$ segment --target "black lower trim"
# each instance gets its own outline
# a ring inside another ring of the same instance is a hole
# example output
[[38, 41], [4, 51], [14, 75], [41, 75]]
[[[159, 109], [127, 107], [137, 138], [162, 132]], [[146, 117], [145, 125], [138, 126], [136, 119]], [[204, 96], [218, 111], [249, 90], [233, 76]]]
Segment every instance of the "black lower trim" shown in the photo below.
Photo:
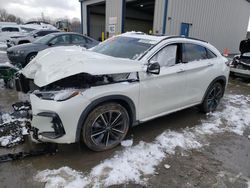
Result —
[[51, 112], [40, 112], [42, 113], [38, 113], [37, 116], [49, 117], [53, 118], [52, 119], [51, 123], [53, 124], [52, 127], [54, 130], [54, 132], [44, 132], [38, 133], [41, 135], [47, 138], [54, 139], [56, 139], [62, 137], [64, 134], [65, 136], [65, 131], [61, 120], [58, 114]]

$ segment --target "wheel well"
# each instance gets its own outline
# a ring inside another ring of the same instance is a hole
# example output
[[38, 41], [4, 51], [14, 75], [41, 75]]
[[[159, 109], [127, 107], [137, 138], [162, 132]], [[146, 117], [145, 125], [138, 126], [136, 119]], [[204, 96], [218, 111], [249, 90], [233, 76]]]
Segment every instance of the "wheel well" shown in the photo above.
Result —
[[113, 102], [117, 103], [124, 107], [127, 111], [129, 116], [130, 123], [130, 127], [133, 123], [133, 121], [134, 117], [132, 116], [134, 116], [130, 106], [127, 102], [121, 99], [117, 99], [113, 100], [107, 101], [104, 103]]
[[117, 95], [113, 96], [110, 96], [101, 98], [94, 101], [91, 104], [86, 107], [82, 113], [78, 122], [76, 133], [76, 141], [77, 143], [80, 139], [80, 137], [82, 126], [86, 119], [89, 113], [97, 107], [101, 105], [106, 103], [113, 102], [117, 103], [124, 107], [127, 111], [130, 119], [130, 126], [136, 124], [136, 113], [135, 106], [132, 100], [129, 98], [125, 96], [122, 96]]
[[220, 76], [216, 78], [209, 84], [209, 85], [203, 97], [202, 102], [203, 102], [208, 91], [211, 86], [217, 82], [221, 84], [222, 85], [224, 90], [223, 91], [223, 95], [224, 95], [226, 83], [226, 77], [224, 76]]
[[[219, 83], [223, 86], [223, 88], [225, 88], [226, 82], [226, 81], [222, 79], [219, 79], [215, 81]], [[214, 81], [214, 83], [215, 83], [215, 82]]]

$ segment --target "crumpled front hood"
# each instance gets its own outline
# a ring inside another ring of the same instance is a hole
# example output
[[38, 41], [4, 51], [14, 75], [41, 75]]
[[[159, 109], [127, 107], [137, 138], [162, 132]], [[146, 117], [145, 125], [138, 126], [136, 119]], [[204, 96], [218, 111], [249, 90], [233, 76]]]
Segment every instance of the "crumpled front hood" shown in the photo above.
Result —
[[29, 79], [33, 79], [35, 84], [40, 87], [44, 86], [67, 77], [81, 73], [87, 73], [93, 75], [102, 75], [109, 74], [122, 73], [137, 72], [142, 70], [142, 66], [139, 61], [132, 60], [112, 57], [90, 51], [80, 47], [73, 46], [71, 47], [60, 47], [50, 48], [39, 52], [37, 56], [22, 70], [22, 74]]

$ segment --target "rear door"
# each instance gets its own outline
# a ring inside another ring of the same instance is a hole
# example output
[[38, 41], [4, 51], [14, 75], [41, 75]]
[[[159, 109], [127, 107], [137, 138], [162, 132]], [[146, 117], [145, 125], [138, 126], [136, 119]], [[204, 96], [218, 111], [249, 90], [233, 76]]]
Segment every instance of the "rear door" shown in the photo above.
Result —
[[182, 61], [185, 65], [185, 72], [187, 80], [187, 88], [186, 105], [191, 105], [196, 103], [201, 102], [201, 101], [206, 90], [208, 86], [216, 76], [217, 72], [215, 63], [216, 64], [218, 60], [216, 56], [212, 51], [201, 45], [190, 43], [183, 43], [182, 46]]
[[49, 43], [53, 46], [66, 46], [71, 45], [70, 35], [69, 34], [65, 34], [63, 35], [59, 35], [53, 38]]
[[81, 46], [87, 48], [88, 48], [87, 41], [85, 37], [80, 35], [78, 35], [74, 34], [76, 35], [71, 35], [71, 43], [74, 45]]

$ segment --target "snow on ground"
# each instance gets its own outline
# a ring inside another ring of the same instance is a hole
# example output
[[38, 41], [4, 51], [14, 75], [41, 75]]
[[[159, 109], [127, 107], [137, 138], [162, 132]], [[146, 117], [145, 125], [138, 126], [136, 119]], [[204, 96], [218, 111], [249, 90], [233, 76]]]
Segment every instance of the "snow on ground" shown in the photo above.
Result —
[[88, 173], [78, 172], [68, 167], [64, 167], [54, 170], [47, 170], [41, 171], [35, 176], [35, 180], [41, 182], [45, 182], [46, 187], [105, 187], [118, 184], [125, 184], [131, 182], [144, 185], [147, 183], [147, 177], [156, 173], [156, 168], [165, 157], [175, 153], [175, 148], [178, 146], [186, 150], [197, 149], [201, 148], [204, 144], [209, 144], [206, 138], [207, 135], [218, 134], [225, 132], [232, 132], [239, 135], [243, 135], [244, 130], [250, 127], [250, 118], [249, 114], [250, 108], [250, 96], [234, 95], [227, 95], [223, 101], [223, 110], [208, 114], [206, 119], [202, 120], [201, 124], [192, 128], [188, 128], [178, 131], [167, 130], [156, 138], [154, 142], [148, 143], [142, 141], [138, 144], [134, 146], [124, 148], [122, 151], [118, 152], [111, 158], [105, 160], [95, 167]]
[[133, 140], [132, 139], [130, 140], [123, 140], [121, 143], [122, 146], [125, 147], [129, 147], [133, 145]]

